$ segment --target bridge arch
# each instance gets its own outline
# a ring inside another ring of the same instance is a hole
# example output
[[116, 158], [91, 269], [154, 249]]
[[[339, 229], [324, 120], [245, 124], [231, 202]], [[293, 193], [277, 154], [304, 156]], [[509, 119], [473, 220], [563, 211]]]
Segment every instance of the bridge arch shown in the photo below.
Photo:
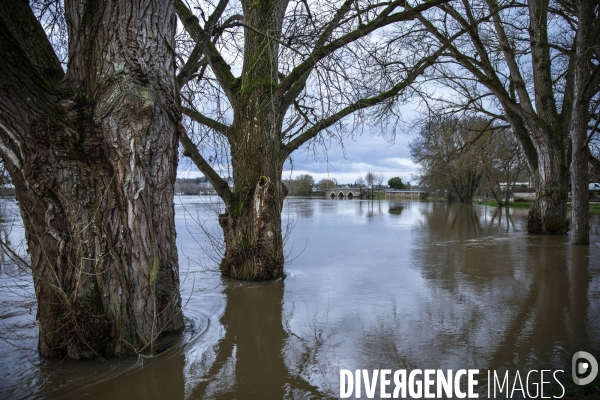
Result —
[[351, 188], [338, 187], [334, 188], [330, 188], [324, 191], [325, 198], [334, 199], [352, 199], [361, 197], [361, 193], [358, 188]]

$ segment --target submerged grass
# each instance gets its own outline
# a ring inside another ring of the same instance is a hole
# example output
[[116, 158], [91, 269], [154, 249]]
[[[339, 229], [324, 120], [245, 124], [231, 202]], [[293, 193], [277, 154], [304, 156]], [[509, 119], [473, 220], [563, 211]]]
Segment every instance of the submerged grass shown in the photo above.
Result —
[[[504, 207], [515, 208], [531, 208], [533, 204], [533, 202], [525, 201], [516, 201], [511, 203], [505, 204], [503, 204]], [[474, 204], [478, 204], [490, 206], [494, 207], [498, 207], [498, 203], [495, 201], [484, 201], [480, 202], [478, 201], [474, 201]]]
[[[504, 207], [515, 208], [530, 208], [533, 206], [533, 202], [527, 201], [515, 201], [507, 205], [503, 204]], [[600, 214], [600, 202], [594, 202], [589, 204], [589, 210], [590, 214]], [[480, 202], [478, 201], [474, 201], [474, 205], [475, 204], [485, 205], [493, 207], [498, 207], [498, 203], [495, 201], [484, 201]], [[569, 202], [567, 206], [567, 211], [571, 211], [573, 206]]]
[[[600, 203], [590, 203], [589, 208], [589, 213], [592, 214], [600, 214]], [[572, 210], [572, 206], [570, 202], [567, 206], [567, 210], [570, 212]]]

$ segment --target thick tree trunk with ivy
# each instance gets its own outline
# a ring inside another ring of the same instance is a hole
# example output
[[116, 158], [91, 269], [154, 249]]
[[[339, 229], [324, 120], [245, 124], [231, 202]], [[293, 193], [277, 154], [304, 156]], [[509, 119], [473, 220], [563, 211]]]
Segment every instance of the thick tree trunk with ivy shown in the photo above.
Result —
[[[289, 154], [282, 142], [282, 122], [286, 108], [283, 104], [283, 97], [275, 94], [278, 81], [278, 42], [272, 39], [280, 36], [287, 1], [242, 1], [246, 27], [244, 31], [244, 62], [240, 78], [234, 78], [209, 43], [206, 52], [233, 108], [234, 120], [230, 127], [218, 125], [214, 127], [227, 137], [230, 147], [234, 185], [233, 190], [209, 167], [187, 135], [182, 138], [185, 155], [190, 156], [213, 184], [225, 203], [226, 211], [218, 217], [225, 239], [225, 252], [219, 268], [223, 275], [245, 280], [265, 280], [282, 277], [284, 263], [281, 221], [281, 210], [287, 191], [281, 179], [284, 161]], [[202, 40], [203, 35], [195, 19], [183, 3], [178, 3], [177, 10], [184, 24], [198, 42]]]
[[[286, 107], [283, 103], [283, 97], [275, 94], [278, 81], [278, 41], [272, 40], [281, 34], [284, 13], [287, 1], [242, 1], [246, 27], [244, 31], [244, 60], [241, 76], [236, 79], [217, 51], [208, 41], [209, 30], [223, 8], [218, 9], [205, 25], [205, 30], [199, 27], [198, 21], [181, 1], [177, 2], [177, 12], [185, 27], [196, 41], [206, 47], [204, 51], [233, 108], [234, 120], [232, 125], [228, 126], [212, 121], [191, 110], [193, 118], [209, 125], [226, 137], [229, 142], [233, 172], [234, 187], [231, 191], [227, 184], [206, 162], [191, 139], [184, 134], [181, 140], [185, 155], [190, 157], [211, 182], [225, 203], [226, 211], [218, 217], [225, 239], [225, 251], [220, 266], [223, 275], [245, 280], [267, 280], [282, 276], [284, 259], [281, 223], [281, 210], [287, 191], [281, 179], [284, 161], [289, 154], [282, 142], [282, 122]], [[187, 66], [183, 67], [180, 80], [186, 72]]]
[[80, 0], [64, 1], [69, 34], [68, 73], [64, 73], [42, 29], [26, 1], [8, 0], [0, 4], [0, 91], [0, 153], [10, 171], [23, 219], [38, 305], [39, 351], [42, 356], [81, 358], [122, 355], [151, 350], [155, 339], [162, 333], [181, 329], [183, 325], [179, 287], [178, 263], [175, 239], [173, 192], [177, 161], [177, 144], [180, 120], [173, 48], [176, 21], [172, 2], [152, 0], [132, 3], [123, 1], [108, 3]]

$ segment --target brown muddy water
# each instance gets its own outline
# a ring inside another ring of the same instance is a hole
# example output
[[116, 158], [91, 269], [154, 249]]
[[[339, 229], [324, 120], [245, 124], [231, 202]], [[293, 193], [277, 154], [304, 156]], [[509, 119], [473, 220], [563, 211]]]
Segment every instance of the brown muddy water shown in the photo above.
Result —
[[[285, 202], [285, 224], [292, 227], [287, 244], [289, 259], [285, 279], [266, 283], [245, 283], [221, 278], [214, 269], [213, 252], [204, 232], [219, 234], [215, 211], [219, 206], [215, 198], [186, 196], [177, 200], [177, 224], [184, 309], [187, 325], [184, 332], [163, 339], [173, 345], [161, 354], [102, 361], [45, 360], [36, 355], [36, 304], [30, 277], [4, 259], [0, 271], [0, 399], [42, 398], [129, 399], [310, 399], [337, 398], [340, 394], [340, 369], [454, 369], [481, 369], [479, 394], [486, 398], [486, 370], [565, 370], [560, 377], [569, 380], [572, 354], [581, 350], [600, 356], [600, 219], [593, 215], [591, 246], [570, 246], [568, 237], [531, 236], [524, 233], [526, 210], [499, 211], [489, 207], [418, 203], [402, 203], [290, 198]], [[3, 203], [5, 219], [0, 232], [17, 252], [23, 252], [23, 233], [14, 203]]]

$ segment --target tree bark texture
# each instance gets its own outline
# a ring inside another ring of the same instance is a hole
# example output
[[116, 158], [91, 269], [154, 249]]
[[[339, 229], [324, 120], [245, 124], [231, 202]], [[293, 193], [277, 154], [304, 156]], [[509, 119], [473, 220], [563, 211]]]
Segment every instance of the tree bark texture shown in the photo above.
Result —
[[183, 325], [181, 307], [173, 200], [180, 118], [178, 92], [175, 84], [174, 37], [176, 20], [172, 1], [149, 0], [141, 2], [66, 0], [65, 7], [69, 36], [68, 71], [64, 73], [42, 29], [26, 2], [9, 0], [0, 5], [0, 45], [3, 56], [0, 63], [0, 154], [10, 170], [24, 223], [38, 305], [39, 351], [42, 356], [81, 358], [129, 354], [152, 349], [153, 342], [161, 333], [181, 329]]
[[589, 190], [588, 186], [589, 180], [589, 149], [587, 143], [590, 99], [592, 93], [590, 88], [594, 86], [591, 80], [591, 64], [593, 40], [591, 36], [598, 33], [593, 30], [594, 9], [598, 3], [594, 1], [579, 1], [578, 25], [574, 55], [575, 59], [574, 84], [574, 104], [571, 121], [572, 160], [571, 162], [572, 224], [571, 241], [576, 244], [589, 244]]
[[[464, 29], [480, 61], [475, 63], [469, 54], [464, 54], [444, 28], [438, 28], [423, 18], [419, 19], [437, 38], [449, 48], [453, 58], [466, 69], [497, 98], [503, 108], [504, 114], [521, 146], [536, 184], [537, 198], [529, 215], [527, 229], [529, 233], [566, 234], [569, 229], [566, 210], [567, 200], [569, 129], [572, 105], [572, 72], [566, 71], [562, 102], [559, 113], [553, 85], [551, 47], [548, 36], [549, 0], [528, 0], [528, 23], [527, 37], [523, 34], [523, 40], [529, 40], [531, 56], [530, 64], [520, 62], [511, 32], [511, 22], [502, 20], [502, 9], [496, 0], [485, 0], [496, 38], [501, 49], [503, 67], [508, 73], [508, 82], [498, 72], [494, 59], [497, 55], [480, 34], [479, 25], [473, 16], [480, 10], [480, 2], [462, 2], [465, 12], [455, 9], [450, 3], [441, 7]], [[533, 96], [530, 92], [524, 76], [531, 76], [533, 80]]]
[[538, 139], [535, 144], [538, 149], [538, 167], [534, 174], [537, 193], [533, 206], [528, 215], [527, 229], [528, 233], [543, 234], [566, 234], [568, 230], [567, 209], [568, 180], [569, 172], [567, 161], [566, 146], [567, 140], [563, 134], [553, 134], [539, 134]]
[[[538, 167], [534, 174], [536, 183], [537, 196], [533, 206], [529, 213], [527, 229], [529, 233], [558, 234], [566, 234], [568, 230], [567, 212], [568, 178], [568, 166], [567, 155], [568, 139], [567, 134], [569, 114], [566, 107], [563, 107], [564, 116], [558, 113], [552, 82], [551, 61], [548, 34], [548, 9], [549, 5], [547, 0], [533, 0], [528, 2], [530, 26], [529, 34], [532, 59], [532, 68], [535, 96], [535, 113], [529, 105], [524, 111], [528, 114], [524, 119], [531, 133], [533, 142], [538, 154]], [[520, 95], [521, 102], [525, 99], [526, 95]], [[566, 92], [565, 97], [570, 97]]]
[[[284, 162], [291, 153], [326, 129], [335, 125], [348, 115], [391, 99], [407, 88], [440, 55], [441, 49], [421, 59], [408, 71], [406, 79], [380, 91], [376, 90], [356, 99], [350, 96], [350, 104], [340, 100], [330, 112], [317, 112], [314, 119], [305, 115], [298, 107], [298, 119], [287, 126], [285, 134], [282, 128], [284, 118], [305, 91], [311, 74], [320, 62], [340, 49], [365, 37], [375, 31], [389, 25], [416, 18], [418, 13], [447, 0], [435, 0], [411, 7], [400, 1], [394, 1], [375, 7], [368, 5], [361, 11], [357, 2], [345, 1], [335, 10], [305, 3], [307, 17], [312, 21], [311, 10], [313, 6], [321, 15], [317, 24], [313, 23], [314, 33], [307, 34], [306, 43], [313, 42], [303, 60], [287, 60], [283, 72], [292, 67], [286, 74], [279, 70], [280, 45], [293, 47], [294, 23], [304, 24], [303, 19], [290, 18], [290, 30], [282, 36], [282, 26], [289, 0], [240, 0], [244, 12], [235, 15], [243, 25], [244, 45], [237, 54], [243, 55], [243, 65], [238, 77], [234, 74], [226, 59], [219, 52], [220, 44], [214, 28], [228, 1], [220, 0], [209, 18], [201, 25], [198, 19], [182, 0], [176, 0], [177, 13], [182, 24], [195, 43], [194, 52], [202, 54], [221, 90], [226, 95], [233, 112], [233, 121], [229, 124], [202, 114], [192, 98], [189, 108], [183, 107], [184, 113], [194, 121], [205, 126], [227, 140], [230, 147], [234, 182], [232, 191], [201, 153], [185, 131], [180, 138], [185, 153], [206, 176], [225, 203], [226, 209], [219, 219], [224, 232], [226, 248], [221, 267], [222, 274], [245, 280], [264, 280], [281, 276], [283, 269], [283, 243], [281, 224], [281, 208], [287, 192], [281, 178]], [[185, 84], [189, 71], [197, 69], [197, 59], [190, 56], [180, 74], [180, 84]], [[361, 15], [371, 13], [376, 16], [363, 24]]]
[[280, 36], [285, 8], [280, 1], [257, 2], [243, 1], [245, 22], [249, 25], [261, 27], [268, 35], [245, 28], [245, 55], [243, 72], [233, 100], [234, 116], [231, 132], [231, 156], [233, 169], [234, 189], [225, 213], [218, 218], [224, 233], [226, 249], [220, 268], [224, 275], [246, 280], [265, 280], [280, 277], [283, 272], [283, 244], [281, 222], [281, 210], [287, 191], [281, 179], [283, 166], [286, 156], [281, 141], [282, 122], [284, 113], [282, 99], [272, 95], [278, 81], [278, 43], [271, 38]]

